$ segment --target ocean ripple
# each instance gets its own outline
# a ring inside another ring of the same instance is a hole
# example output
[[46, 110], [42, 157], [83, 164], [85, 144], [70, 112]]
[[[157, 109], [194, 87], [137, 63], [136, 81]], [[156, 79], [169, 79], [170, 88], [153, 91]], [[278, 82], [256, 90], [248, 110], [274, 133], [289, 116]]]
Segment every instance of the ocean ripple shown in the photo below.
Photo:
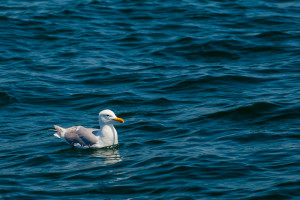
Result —
[[[0, 63], [0, 110], [0, 138], [2, 142], [0, 149], [0, 199], [7, 199], [73, 199], [213, 199], [297, 199], [300, 195], [299, 178], [299, 76], [299, 3], [295, 1], [192, 1], [127, 1], [119, 0], [107, 1], [91, 0], [45, 1], [11, 0], [0, 5]], [[103, 109], [111, 109], [126, 121], [123, 125], [117, 125], [119, 144], [110, 148], [87, 150], [74, 149], [53, 137], [53, 125], [57, 124], [66, 127], [77, 125], [98, 128], [97, 114]]]

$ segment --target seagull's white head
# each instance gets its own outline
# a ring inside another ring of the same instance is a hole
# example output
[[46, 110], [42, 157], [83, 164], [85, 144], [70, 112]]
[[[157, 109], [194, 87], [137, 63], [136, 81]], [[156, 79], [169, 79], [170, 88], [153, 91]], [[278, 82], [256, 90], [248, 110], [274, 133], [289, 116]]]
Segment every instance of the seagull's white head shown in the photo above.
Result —
[[98, 117], [100, 125], [101, 124], [111, 124], [116, 121], [122, 123], [124, 123], [124, 120], [122, 118], [118, 118], [113, 111], [106, 109], [108, 110], [104, 110], [100, 112]]

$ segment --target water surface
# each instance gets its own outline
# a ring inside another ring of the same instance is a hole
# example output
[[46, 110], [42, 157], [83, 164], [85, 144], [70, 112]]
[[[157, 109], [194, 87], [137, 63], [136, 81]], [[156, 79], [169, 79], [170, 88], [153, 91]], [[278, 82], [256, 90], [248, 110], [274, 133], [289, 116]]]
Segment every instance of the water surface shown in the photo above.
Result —
[[[72, 0], [52, 1], [6, 0], [0, 6], [0, 140], [0, 198], [7, 199], [158, 199], [298, 199], [300, 195], [300, 141], [300, 94], [299, 83], [300, 77], [299, 2], [290, 0], [284, 1], [271, 0], [255, 1], [198, 1], [194, 0], [158, 1], [145, 1], [141, 2], [120, 0], [105, 1], [91, 0], [76, 1]], [[97, 117], [100, 110], [111, 108], [126, 124], [116, 125], [119, 135], [119, 146], [111, 149], [89, 150], [73, 149], [53, 136], [53, 124], [67, 127], [75, 125], [98, 128]]]

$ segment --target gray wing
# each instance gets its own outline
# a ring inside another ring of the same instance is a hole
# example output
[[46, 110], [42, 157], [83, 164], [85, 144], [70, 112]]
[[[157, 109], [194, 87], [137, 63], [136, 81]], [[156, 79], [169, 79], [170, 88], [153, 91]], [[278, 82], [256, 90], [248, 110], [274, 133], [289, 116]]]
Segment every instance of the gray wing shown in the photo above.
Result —
[[92, 133], [97, 130], [95, 129], [87, 128], [80, 126], [78, 126], [76, 130], [76, 132], [79, 138], [83, 141], [85, 145], [90, 146], [91, 146], [97, 143], [98, 142], [98, 138]]
[[73, 127], [66, 129], [66, 131], [64, 135], [65, 140], [70, 144], [73, 146], [77, 143], [81, 145], [82, 146], [86, 146], [86, 144], [78, 135], [76, 129], [77, 131], [77, 127]]

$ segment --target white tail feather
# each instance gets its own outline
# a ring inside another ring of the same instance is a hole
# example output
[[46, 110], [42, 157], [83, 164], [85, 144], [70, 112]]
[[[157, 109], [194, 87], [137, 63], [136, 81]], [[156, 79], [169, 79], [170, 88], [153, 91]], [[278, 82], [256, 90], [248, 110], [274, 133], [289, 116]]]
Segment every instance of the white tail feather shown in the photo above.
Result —
[[54, 126], [54, 127], [57, 131], [58, 132], [53, 135], [57, 137], [59, 138], [62, 138], [63, 137], [66, 130], [66, 129], [63, 128], [59, 126], [55, 125]]

